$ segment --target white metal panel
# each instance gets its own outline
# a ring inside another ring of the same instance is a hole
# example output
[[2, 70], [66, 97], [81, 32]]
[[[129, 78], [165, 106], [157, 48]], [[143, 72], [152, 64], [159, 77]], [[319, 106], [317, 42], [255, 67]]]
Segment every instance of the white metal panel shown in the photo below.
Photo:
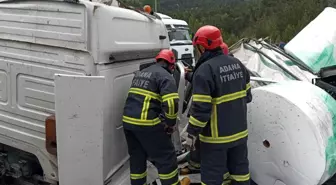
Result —
[[0, 38], [4, 39], [49, 45], [82, 50], [87, 50], [87, 35], [86, 14], [86, 10], [85, 6], [79, 4], [59, 2], [57, 1], [20, 1], [20, 3], [8, 1], [8, 2], [0, 4], [0, 30], [1, 28]]
[[57, 74], [55, 76], [56, 108], [56, 120], [57, 140], [58, 146], [57, 150], [58, 154], [59, 179], [60, 185], [104, 185], [103, 170], [103, 133], [104, 124], [103, 109], [103, 103], [104, 91], [100, 91], [97, 89], [104, 89], [105, 81], [104, 77], [95, 77], [79, 76], [63, 75]]
[[138, 70], [140, 61], [135, 61], [131, 62], [127, 62], [118, 65], [100, 66], [104, 68], [99, 70], [99, 75], [106, 77], [106, 86], [100, 91], [104, 91], [104, 123], [105, 121], [104, 128], [104, 175], [107, 179], [110, 174], [114, 174], [119, 167], [123, 164], [128, 157], [128, 152], [126, 140], [124, 134], [122, 123], [122, 118], [124, 105], [127, 97], [128, 91], [132, 81], [134, 75], [134, 71]]
[[[147, 17], [135, 11], [112, 6], [106, 6], [101, 4], [95, 6], [93, 11], [92, 24], [96, 24], [97, 31], [94, 36], [98, 38], [99, 55], [97, 61], [99, 63], [108, 63], [111, 53], [115, 58], [123, 57], [127, 57], [131, 52], [139, 56], [138, 58], [147, 58], [149, 57], [141, 57], [145, 53], [150, 54], [154, 58], [158, 51], [163, 48], [169, 48], [169, 43], [168, 34], [164, 24], [161, 20]], [[165, 36], [166, 38], [160, 41], [160, 36]]]
[[80, 74], [91, 74], [93, 65], [92, 57], [88, 53], [66, 49], [21, 42], [0, 39], [0, 129], [0, 138], [6, 142], [1, 143], [29, 152], [37, 156], [43, 168], [46, 178], [56, 180], [58, 179], [57, 173], [50, 164], [57, 165], [57, 161], [54, 156], [48, 154], [45, 148], [45, 118], [54, 112], [54, 73], [82, 75]]

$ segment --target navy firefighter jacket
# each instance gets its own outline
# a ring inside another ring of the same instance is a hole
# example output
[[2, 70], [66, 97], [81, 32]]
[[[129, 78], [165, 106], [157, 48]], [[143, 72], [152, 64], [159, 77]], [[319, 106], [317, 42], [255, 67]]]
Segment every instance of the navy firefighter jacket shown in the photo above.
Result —
[[248, 133], [247, 128], [247, 103], [252, 102], [252, 97], [250, 87], [250, 76], [245, 66], [237, 59], [233, 57], [224, 55], [221, 51], [215, 51], [215, 54], [207, 58], [196, 70], [193, 75], [192, 80], [193, 91], [192, 94], [192, 104], [190, 113], [189, 124], [187, 131], [188, 133], [197, 136], [199, 133], [199, 140], [205, 143], [218, 144], [230, 143], [247, 138]]
[[177, 88], [175, 80], [171, 74], [161, 64], [157, 63], [140, 71], [135, 72], [135, 75], [132, 82], [128, 95], [124, 109], [123, 120], [123, 124], [124, 128], [129, 130], [140, 129], [156, 128], [162, 121], [169, 126], [174, 126], [176, 122], [178, 107], [178, 97]]

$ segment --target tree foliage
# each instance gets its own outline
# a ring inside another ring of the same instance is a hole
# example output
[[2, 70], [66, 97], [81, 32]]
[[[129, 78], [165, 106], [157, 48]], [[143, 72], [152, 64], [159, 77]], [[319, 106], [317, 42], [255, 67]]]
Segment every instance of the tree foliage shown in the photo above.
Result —
[[[241, 38], [246, 37], [254, 37], [259, 38], [269, 36], [273, 42], [285, 41], [285, 42], [290, 40], [311, 21], [329, 5], [336, 5], [335, 0], [161, 0], [159, 12], [167, 14], [177, 19], [181, 19], [187, 21], [192, 32], [194, 32], [200, 27], [204, 25], [214, 25], [220, 28], [222, 31], [224, 39], [228, 44], [232, 44]], [[143, 4], [142, 0], [137, 0], [142, 6]], [[155, 0], [146, 0], [146, 4]]]

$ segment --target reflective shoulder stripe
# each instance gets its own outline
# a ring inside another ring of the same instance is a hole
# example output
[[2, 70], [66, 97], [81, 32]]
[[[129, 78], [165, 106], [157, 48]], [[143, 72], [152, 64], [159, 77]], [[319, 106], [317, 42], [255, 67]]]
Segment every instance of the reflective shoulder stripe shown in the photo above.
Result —
[[206, 126], [207, 122], [203, 122], [198, 120], [192, 116], [190, 116], [189, 122], [193, 125], [198, 127], [202, 127], [202, 128]]
[[240, 132], [236, 134], [230, 136], [218, 137], [211, 137], [207, 136], [199, 135], [201, 141], [205, 143], [220, 144], [233, 142], [246, 137], [248, 136], [248, 130], [246, 130], [241, 132]]
[[146, 176], [147, 178], [147, 171], [141, 174], [132, 174], [131, 172], [130, 176], [132, 180], [136, 180], [145, 178]]
[[250, 178], [250, 173], [249, 173], [245, 175], [231, 175], [231, 178], [238, 182], [248, 181]]
[[159, 178], [162, 180], [166, 180], [174, 178], [178, 173], [178, 169], [175, 170], [168, 174], [159, 174]]
[[178, 99], [179, 98], [178, 93], [169, 93], [171, 94], [167, 94], [163, 96], [162, 95], [162, 100], [163, 102], [167, 101], [171, 99]]
[[177, 117], [177, 113], [172, 115], [165, 113], [165, 116], [169, 119], [176, 119]]
[[240, 98], [246, 97], [247, 92], [245, 91], [247, 90], [244, 90], [240, 91], [233, 93], [221, 96], [222, 97], [214, 98], [212, 101], [213, 104], [220, 104], [226, 102], [232, 101]]
[[194, 102], [198, 102], [211, 103], [212, 101], [212, 97], [208, 95], [194, 94], [192, 96], [193, 99], [191, 100]]
[[143, 89], [137, 88], [130, 88], [129, 93], [138, 94], [143, 96], [148, 97], [161, 101], [161, 98], [159, 94]]
[[135, 125], [142, 126], [154, 126], [162, 122], [161, 121], [159, 118], [156, 118], [152, 120], [145, 120], [134, 118], [132, 118], [127, 116], [123, 116], [123, 122], [124, 122]]
[[250, 89], [251, 87], [250, 83], [246, 84], [246, 91]]

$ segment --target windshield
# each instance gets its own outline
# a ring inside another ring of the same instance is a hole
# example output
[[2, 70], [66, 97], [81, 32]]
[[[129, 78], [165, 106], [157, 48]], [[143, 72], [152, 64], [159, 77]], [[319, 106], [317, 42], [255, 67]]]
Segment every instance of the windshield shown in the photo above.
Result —
[[177, 30], [170, 30], [168, 33], [170, 42], [180, 41], [187, 42], [191, 42], [191, 37], [190, 39], [189, 31], [185, 29], [179, 29]]

